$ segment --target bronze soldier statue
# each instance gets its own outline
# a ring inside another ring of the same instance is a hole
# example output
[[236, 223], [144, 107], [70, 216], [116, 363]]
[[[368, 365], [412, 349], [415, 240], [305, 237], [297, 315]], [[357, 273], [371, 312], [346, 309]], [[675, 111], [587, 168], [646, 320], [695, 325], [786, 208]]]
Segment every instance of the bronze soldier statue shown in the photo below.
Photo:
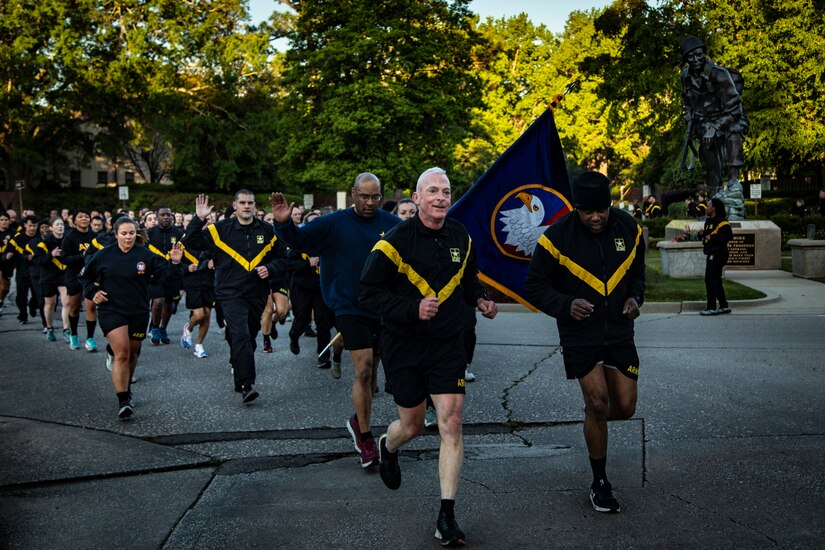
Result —
[[[743, 80], [739, 72], [719, 66], [706, 56], [706, 45], [696, 36], [688, 36], [681, 44], [682, 60], [688, 64], [681, 72], [682, 96], [688, 128], [683, 156], [683, 165], [688, 148], [693, 148], [692, 144], [695, 139], [700, 142], [698, 155], [706, 172], [705, 184], [709, 190], [722, 185], [723, 190], [719, 195], [727, 205], [730, 219], [744, 219], [744, 199], [739, 181], [739, 170], [744, 164], [743, 143], [749, 124], [742, 107], [741, 98]], [[727, 170], [724, 179], [722, 170]]]

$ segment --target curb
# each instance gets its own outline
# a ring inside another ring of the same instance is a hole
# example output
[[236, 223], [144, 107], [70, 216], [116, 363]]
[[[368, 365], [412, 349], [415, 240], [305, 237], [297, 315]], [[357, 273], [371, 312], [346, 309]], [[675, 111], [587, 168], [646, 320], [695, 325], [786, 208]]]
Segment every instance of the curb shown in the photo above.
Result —
[[[706, 301], [683, 301], [681, 302], [645, 302], [641, 308], [642, 314], [670, 314], [697, 313], [705, 309], [706, 305]], [[767, 295], [762, 298], [746, 300], [731, 300], [729, 303], [737, 308], [748, 308], [757, 307], [772, 303], [777, 302], [781, 299], [781, 295], [769, 291], [761, 290]], [[502, 312], [531, 313], [535, 312], [518, 303], [504, 303], [498, 305], [498, 310]]]

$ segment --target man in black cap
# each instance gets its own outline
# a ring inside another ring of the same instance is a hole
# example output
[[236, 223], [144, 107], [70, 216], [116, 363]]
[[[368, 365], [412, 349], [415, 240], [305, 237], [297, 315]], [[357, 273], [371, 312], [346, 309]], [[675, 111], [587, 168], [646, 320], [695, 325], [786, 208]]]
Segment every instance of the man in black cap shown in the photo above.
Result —
[[557, 320], [567, 379], [578, 378], [585, 404], [584, 432], [594, 479], [589, 493], [594, 510], [601, 512], [619, 512], [620, 508], [606, 475], [607, 421], [630, 418], [635, 412], [639, 361], [634, 341], [634, 319], [639, 316], [644, 294], [644, 243], [641, 229], [631, 215], [611, 205], [610, 184], [608, 178], [597, 172], [585, 172], [572, 181], [574, 210], [550, 226], [539, 239], [532, 258], [525, 284], [529, 300], [536, 307]]

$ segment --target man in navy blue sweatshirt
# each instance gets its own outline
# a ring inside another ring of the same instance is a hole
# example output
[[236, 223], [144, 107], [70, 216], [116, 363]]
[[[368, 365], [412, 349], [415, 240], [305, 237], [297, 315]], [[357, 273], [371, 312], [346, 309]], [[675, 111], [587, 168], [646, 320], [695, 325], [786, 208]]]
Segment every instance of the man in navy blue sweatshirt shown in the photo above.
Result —
[[378, 464], [378, 451], [370, 427], [373, 393], [377, 385], [378, 343], [381, 322], [376, 314], [362, 306], [357, 298], [358, 284], [366, 259], [373, 247], [400, 219], [380, 208], [382, 197], [380, 180], [373, 173], [365, 172], [357, 176], [351, 191], [353, 207], [320, 217], [299, 228], [291, 221], [292, 204], [287, 204], [281, 192], [273, 193], [270, 199], [274, 217], [276, 234], [293, 249], [320, 258], [320, 280], [322, 295], [326, 303], [335, 313], [336, 325], [344, 340], [345, 349], [351, 352], [355, 373], [352, 396], [355, 413], [347, 422], [346, 426], [353, 439], [355, 448], [361, 454], [361, 466], [365, 468]]

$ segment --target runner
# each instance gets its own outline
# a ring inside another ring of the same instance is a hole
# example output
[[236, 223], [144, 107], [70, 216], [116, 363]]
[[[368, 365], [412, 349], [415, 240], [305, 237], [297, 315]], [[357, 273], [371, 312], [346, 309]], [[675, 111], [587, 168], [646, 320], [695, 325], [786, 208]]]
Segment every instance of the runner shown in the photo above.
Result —
[[[175, 308], [173, 304], [180, 300], [180, 287], [172, 287], [161, 284], [153, 284], [150, 289], [150, 294], [152, 298], [151, 317], [151, 344], [156, 346], [161, 344], [165, 345], [171, 343], [167, 331], [167, 326]], [[157, 225], [146, 230], [148, 238], [147, 249], [165, 259], [169, 259], [169, 253], [181, 240], [183, 232], [180, 228], [173, 226], [174, 216], [170, 208], [166, 206], [161, 206], [156, 211]], [[197, 262], [196, 258], [187, 256], [189, 262]]]
[[79, 278], [84, 288], [84, 296], [97, 304], [101, 328], [113, 352], [112, 381], [118, 400], [118, 418], [127, 419], [133, 415], [134, 409], [132, 402], [131, 383], [149, 320], [149, 286], [152, 281], [162, 281], [179, 287], [182, 283], [180, 262], [184, 252], [178, 246], [169, 251], [169, 261], [137, 244], [138, 236], [138, 223], [127, 217], [121, 217], [113, 226], [116, 244], [105, 248], [92, 256], [80, 274]]
[[393, 421], [379, 440], [380, 458], [380, 476], [387, 487], [394, 490], [400, 487], [402, 479], [397, 450], [420, 434], [424, 419], [426, 397], [431, 394], [438, 416], [440, 443], [438, 467], [441, 501], [435, 534], [443, 546], [463, 546], [466, 539], [455, 518], [454, 510], [464, 453], [462, 419], [465, 397], [465, 351], [462, 343], [462, 317], [466, 307], [472, 303], [489, 319], [496, 317], [497, 307], [488, 297], [478, 278], [478, 267], [472, 242], [464, 226], [446, 216], [451, 202], [450, 181], [442, 168], [429, 168], [419, 177], [413, 198], [418, 206], [418, 215], [398, 225], [376, 244], [366, 262], [360, 282], [358, 296], [363, 305], [381, 316], [384, 326], [382, 333], [382, 355], [387, 382], [397, 406], [399, 418]]
[[[62, 249], [63, 262], [67, 266], [64, 275], [68, 297], [68, 317], [71, 331], [70, 340], [70, 349], [79, 349], [78, 325], [81, 302], [83, 300], [82, 287], [76, 278], [84, 265], [85, 255], [95, 235], [90, 229], [91, 218], [89, 212], [83, 208], [75, 211], [74, 220], [75, 227], [67, 232], [63, 240]], [[91, 352], [97, 352], [97, 345], [94, 339], [94, 334], [97, 322], [96, 305], [90, 300], [85, 300], [86, 334], [85, 348]]]
[[337, 327], [343, 336], [345, 348], [351, 351], [355, 373], [351, 396], [355, 413], [347, 421], [346, 426], [361, 457], [361, 467], [365, 468], [378, 463], [378, 452], [371, 430], [372, 399], [377, 386], [378, 347], [380, 324], [378, 316], [361, 305], [357, 297], [358, 281], [365, 261], [375, 243], [390, 229], [401, 220], [380, 208], [382, 197], [380, 180], [373, 174], [365, 171], [357, 176], [351, 191], [354, 207], [322, 216], [298, 229], [291, 219], [292, 205], [287, 204], [282, 193], [273, 193], [270, 199], [278, 233], [292, 248], [320, 258], [322, 294], [325, 302], [335, 313]]
[[68, 315], [68, 296], [65, 284], [64, 273], [66, 269], [62, 252], [62, 243], [64, 232], [64, 220], [60, 217], [55, 217], [49, 221], [50, 234], [39, 241], [34, 249], [33, 262], [40, 267], [40, 286], [43, 302], [43, 309], [47, 332], [46, 336], [48, 341], [55, 341], [56, 339], [53, 325], [57, 302], [57, 296], [59, 295], [62, 308], [63, 340], [75, 349], [80, 349], [76, 342], [71, 342]]
[[11, 226], [10, 221], [10, 217], [6, 211], [0, 210], [0, 315], [2, 315], [5, 306], [5, 302], [10, 290], [10, 284], [14, 271], [14, 264], [12, 260], [6, 258], [6, 254], [9, 242], [14, 235], [14, 230]]
[[186, 230], [184, 244], [195, 249], [206, 250], [212, 252], [215, 269], [215, 295], [225, 314], [226, 326], [225, 335], [230, 347], [230, 361], [233, 371], [235, 391], [241, 393], [243, 404], [249, 404], [260, 395], [254, 388], [256, 377], [255, 355], [257, 333], [260, 329], [261, 316], [267, 299], [269, 274], [277, 271], [276, 261], [283, 253], [285, 247], [276, 237], [272, 226], [255, 217], [255, 194], [245, 189], [235, 193], [233, 204], [235, 217], [222, 220], [204, 229], [205, 218], [212, 212], [208, 196], [201, 194], [196, 199], [196, 213]]
[[12, 262], [15, 268], [16, 303], [18, 310], [18, 320], [22, 326], [29, 323], [29, 317], [37, 316], [39, 289], [35, 291], [32, 275], [32, 266], [33, 252], [28, 246], [30, 242], [38, 240], [38, 220], [33, 216], [26, 216], [21, 221], [22, 230], [11, 239], [6, 247], [6, 259]]

